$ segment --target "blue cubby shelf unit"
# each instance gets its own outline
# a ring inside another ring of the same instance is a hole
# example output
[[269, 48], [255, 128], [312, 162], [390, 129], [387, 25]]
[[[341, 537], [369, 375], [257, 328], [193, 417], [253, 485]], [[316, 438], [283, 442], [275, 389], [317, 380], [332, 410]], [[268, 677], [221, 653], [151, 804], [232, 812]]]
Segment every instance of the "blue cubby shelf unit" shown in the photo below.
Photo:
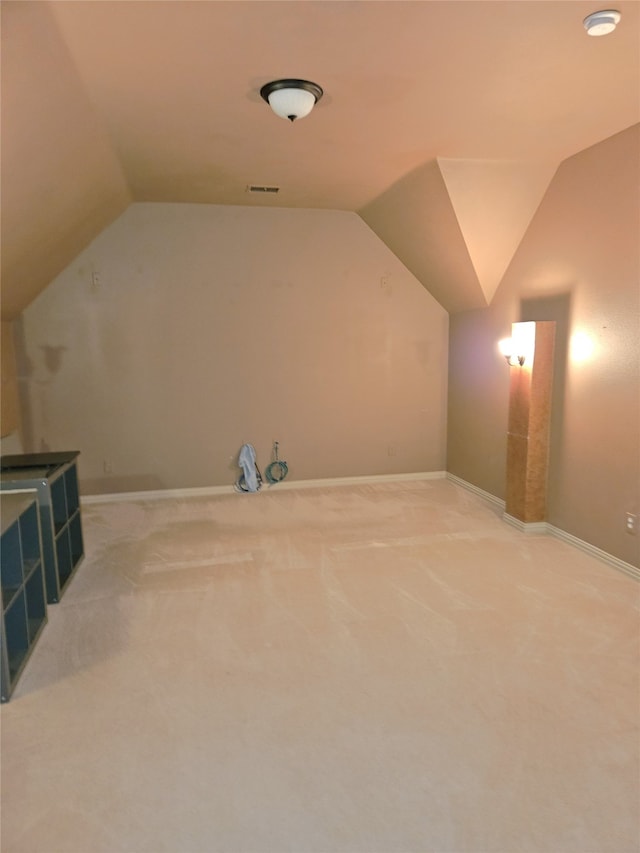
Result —
[[82, 528], [77, 468], [78, 450], [65, 452], [28, 454], [0, 457], [0, 488], [2, 492], [32, 490], [36, 491], [41, 531], [47, 603], [51, 604], [59, 601], [84, 555], [84, 544]]
[[0, 662], [1, 702], [7, 702], [47, 621], [47, 608], [39, 513], [36, 491], [21, 493], [1, 493], [0, 498], [1, 521], [0, 570], [2, 608]]

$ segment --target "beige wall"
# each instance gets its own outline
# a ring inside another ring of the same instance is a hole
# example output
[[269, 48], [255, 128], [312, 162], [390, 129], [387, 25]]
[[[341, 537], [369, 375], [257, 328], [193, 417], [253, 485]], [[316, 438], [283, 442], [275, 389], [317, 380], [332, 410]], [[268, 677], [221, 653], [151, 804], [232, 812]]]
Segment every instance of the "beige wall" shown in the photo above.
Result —
[[23, 400], [23, 449], [79, 449], [84, 493], [231, 484], [238, 475], [237, 454], [243, 442], [254, 443], [261, 467], [268, 465], [273, 441], [277, 439], [293, 479], [443, 470], [445, 457], [448, 315], [355, 213], [171, 204], [134, 204], [93, 242], [26, 310], [15, 326]]
[[[568, 159], [561, 165], [509, 268], [491, 306], [451, 317], [447, 470], [501, 498], [505, 493], [505, 459], [509, 369], [495, 348], [498, 340], [509, 335], [511, 322], [521, 320], [555, 320], [557, 324], [549, 483], [549, 523], [637, 566], [640, 537], [625, 532], [625, 512], [638, 513], [640, 474], [640, 314], [639, 197], [638, 193], [640, 128], [636, 126]], [[591, 356], [579, 361], [572, 347], [585, 335], [594, 347]]]
[[12, 324], [8, 321], [3, 321], [0, 325], [1, 357], [0, 355], [1, 374], [0, 397], [0, 418], [1, 436], [7, 436], [17, 431], [20, 421], [18, 392]]

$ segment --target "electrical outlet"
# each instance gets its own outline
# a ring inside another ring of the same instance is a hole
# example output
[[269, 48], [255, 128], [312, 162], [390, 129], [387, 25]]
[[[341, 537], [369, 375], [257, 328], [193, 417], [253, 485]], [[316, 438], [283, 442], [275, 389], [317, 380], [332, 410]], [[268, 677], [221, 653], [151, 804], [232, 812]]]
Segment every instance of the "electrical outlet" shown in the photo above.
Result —
[[626, 531], [631, 534], [636, 534], [637, 530], [637, 515], [632, 513], [627, 512], [626, 515]]
[[111, 462], [106, 460], [104, 460], [103, 465], [103, 471], [105, 474], [109, 474], [113, 473], [113, 467]]
[[392, 457], [396, 455], [396, 449], [395, 445], [391, 444], [389, 444], [387, 450], [388, 456]]

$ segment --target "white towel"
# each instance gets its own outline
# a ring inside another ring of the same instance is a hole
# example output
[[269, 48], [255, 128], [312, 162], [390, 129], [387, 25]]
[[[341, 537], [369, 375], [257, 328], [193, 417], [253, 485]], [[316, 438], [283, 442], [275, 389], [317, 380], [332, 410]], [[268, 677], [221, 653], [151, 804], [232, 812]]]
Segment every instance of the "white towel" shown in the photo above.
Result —
[[261, 478], [256, 463], [256, 455], [254, 447], [250, 444], [244, 444], [241, 448], [239, 455], [239, 465], [243, 468], [244, 476], [240, 478], [237, 484], [242, 491], [257, 492], [261, 486]]

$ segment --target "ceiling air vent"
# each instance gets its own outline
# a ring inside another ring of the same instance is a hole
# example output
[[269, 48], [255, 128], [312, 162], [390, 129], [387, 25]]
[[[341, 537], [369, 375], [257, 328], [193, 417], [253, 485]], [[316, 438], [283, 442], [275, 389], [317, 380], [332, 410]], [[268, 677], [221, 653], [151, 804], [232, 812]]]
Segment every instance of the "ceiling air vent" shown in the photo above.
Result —
[[249, 193], [272, 194], [277, 194], [280, 188], [276, 186], [249, 185], [247, 186], [247, 190]]

